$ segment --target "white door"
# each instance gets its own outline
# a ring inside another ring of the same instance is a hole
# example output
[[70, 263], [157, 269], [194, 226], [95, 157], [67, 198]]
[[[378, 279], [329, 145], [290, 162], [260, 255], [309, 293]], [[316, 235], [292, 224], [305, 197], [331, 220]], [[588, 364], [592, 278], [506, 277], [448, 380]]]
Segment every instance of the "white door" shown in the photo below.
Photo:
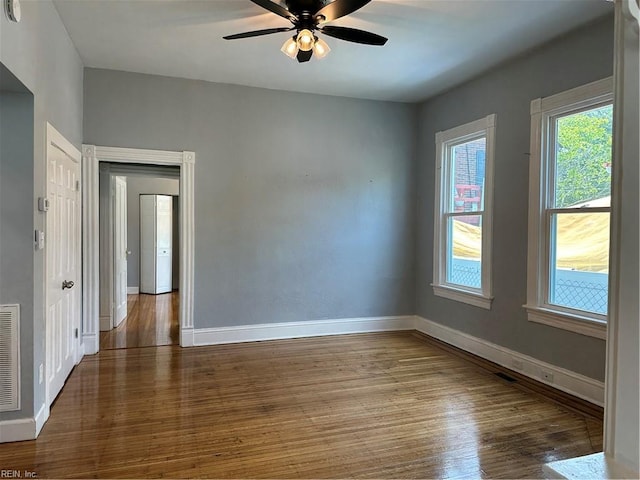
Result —
[[156, 205], [157, 205], [156, 216], [156, 239], [157, 243], [156, 258], [156, 293], [166, 293], [172, 291], [173, 280], [172, 269], [173, 257], [172, 250], [173, 228], [172, 222], [173, 204], [172, 196], [158, 195]]
[[114, 310], [113, 327], [117, 327], [124, 319], [127, 315], [127, 188], [126, 177], [114, 176], [113, 215], [113, 220], [114, 248], [113, 257], [114, 261], [113, 274]]
[[172, 225], [173, 197], [163, 195], [146, 195], [140, 195], [140, 248], [141, 252], [140, 259], [140, 293], [157, 294], [171, 292], [172, 288]]
[[79, 151], [75, 159], [70, 156], [74, 152], [69, 152], [72, 146], [64, 151], [57, 145], [69, 143], [48, 125], [48, 138], [62, 138], [58, 143], [48, 140], [47, 147], [47, 197], [50, 203], [46, 218], [46, 275], [47, 279], [46, 304], [46, 380], [47, 402], [49, 406], [58, 394], [76, 362], [78, 355], [78, 341], [81, 311], [81, 205], [79, 187], [80, 174]]

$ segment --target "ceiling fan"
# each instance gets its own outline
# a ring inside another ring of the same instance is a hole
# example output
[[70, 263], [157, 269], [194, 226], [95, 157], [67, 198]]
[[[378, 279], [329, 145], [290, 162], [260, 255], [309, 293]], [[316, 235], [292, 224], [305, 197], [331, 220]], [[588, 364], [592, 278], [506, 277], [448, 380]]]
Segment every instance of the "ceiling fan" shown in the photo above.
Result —
[[294, 26], [264, 29], [225, 36], [224, 39], [229, 40], [253, 37], [296, 30], [296, 35], [286, 41], [282, 47], [282, 52], [301, 63], [309, 61], [315, 53], [316, 58], [324, 58], [330, 50], [329, 46], [315, 34], [316, 31], [335, 38], [360, 44], [382, 46], [387, 42], [387, 38], [373, 33], [357, 29], [337, 26], [326, 25], [326, 23], [350, 14], [368, 4], [372, 0], [284, 0], [286, 7], [271, 0], [250, 0], [255, 4], [290, 21]]

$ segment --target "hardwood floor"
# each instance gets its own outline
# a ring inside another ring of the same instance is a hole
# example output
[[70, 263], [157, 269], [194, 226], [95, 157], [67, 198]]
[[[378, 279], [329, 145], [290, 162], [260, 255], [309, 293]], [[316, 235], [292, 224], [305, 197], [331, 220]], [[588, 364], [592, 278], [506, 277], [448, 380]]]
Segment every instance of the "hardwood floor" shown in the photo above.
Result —
[[179, 304], [179, 292], [166, 293], [168, 294], [152, 295], [141, 294], [127, 296], [127, 307], [128, 315], [117, 328], [107, 332], [100, 332], [100, 350], [170, 345], [179, 345], [179, 326], [178, 322]]
[[0, 445], [0, 468], [34, 471], [39, 477], [112, 478], [350, 478], [540, 478], [542, 463], [601, 451], [602, 422], [515, 387], [475, 363], [469, 362], [408, 331], [288, 340], [182, 349], [177, 346], [104, 351], [83, 360], [76, 368], [53, 407], [50, 418], [37, 441]]

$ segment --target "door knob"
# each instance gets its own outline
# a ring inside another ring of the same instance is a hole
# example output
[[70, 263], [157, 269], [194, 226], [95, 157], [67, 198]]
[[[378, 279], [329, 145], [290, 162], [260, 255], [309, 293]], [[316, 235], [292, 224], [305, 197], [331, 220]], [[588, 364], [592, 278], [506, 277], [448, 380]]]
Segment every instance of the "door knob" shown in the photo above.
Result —
[[65, 280], [62, 283], [62, 290], [66, 289], [70, 289], [74, 286], [74, 282], [73, 281], [69, 281]]

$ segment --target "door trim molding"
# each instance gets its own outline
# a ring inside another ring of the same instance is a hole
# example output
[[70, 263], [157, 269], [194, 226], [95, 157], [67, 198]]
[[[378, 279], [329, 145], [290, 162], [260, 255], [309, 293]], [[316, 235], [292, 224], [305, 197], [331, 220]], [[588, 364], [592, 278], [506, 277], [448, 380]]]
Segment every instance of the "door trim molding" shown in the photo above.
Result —
[[138, 149], [89, 145], [84, 144], [82, 148], [83, 174], [82, 178], [83, 190], [83, 246], [83, 278], [85, 287], [83, 291], [83, 333], [84, 353], [93, 355], [99, 351], [99, 190], [99, 162], [171, 166], [180, 166], [180, 287], [180, 343], [182, 347], [190, 344], [182, 333], [193, 330], [194, 262], [194, 207], [195, 153], [190, 151], [182, 152]]

